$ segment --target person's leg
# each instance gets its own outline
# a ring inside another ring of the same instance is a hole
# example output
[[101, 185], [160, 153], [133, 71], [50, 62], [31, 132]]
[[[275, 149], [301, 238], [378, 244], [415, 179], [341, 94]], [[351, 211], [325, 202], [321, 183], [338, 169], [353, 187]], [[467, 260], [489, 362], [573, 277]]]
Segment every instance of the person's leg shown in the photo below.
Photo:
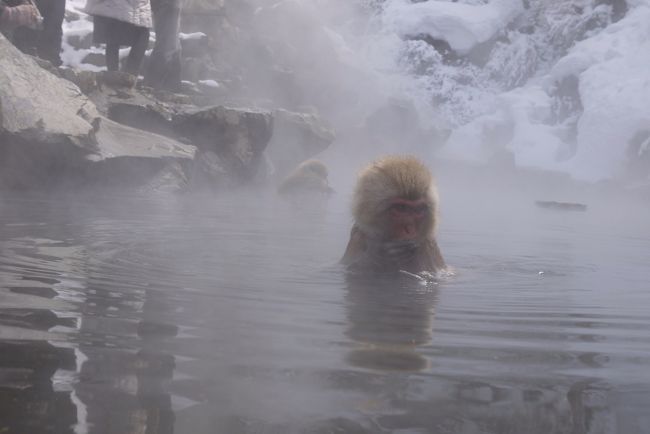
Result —
[[150, 33], [149, 29], [138, 27], [136, 31], [134, 31], [134, 40], [127, 59], [125, 67], [125, 71], [137, 76], [139, 73], [140, 67], [144, 58], [145, 53], [148, 46]]
[[109, 38], [106, 44], [106, 55], [105, 53], [107, 70], [110, 71], [119, 71], [119, 51], [120, 45], [113, 39], [109, 37]]
[[180, 86], [180, 44], [179, 39], [181, 0], [151, 0], [151, 4], [154, 24], [154, 29], [156, 33], [156, 40], [148, 68], [145, 75], [146, 82], [153, 87], [164, 88], [175, 90]]
[[62, 63], [60, 55], [62, 39], [62, 24], [64, 19], [66, 0], [37, 0], [36, 3], [43, 17], [43, 28], [40, 34], [37, 48], [39, 57], [48, 60], [57, 66]]

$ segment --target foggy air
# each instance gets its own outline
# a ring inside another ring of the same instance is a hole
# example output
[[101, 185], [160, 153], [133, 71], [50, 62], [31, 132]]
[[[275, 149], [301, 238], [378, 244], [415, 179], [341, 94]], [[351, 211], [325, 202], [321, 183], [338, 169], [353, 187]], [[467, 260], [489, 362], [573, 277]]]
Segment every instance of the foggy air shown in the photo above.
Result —
[[318, 433], [645, 434], [649, 431], [650, 384], [649, 247], [650, 243], [650, 0], [0, 0], [0, 434], [179, 434]]

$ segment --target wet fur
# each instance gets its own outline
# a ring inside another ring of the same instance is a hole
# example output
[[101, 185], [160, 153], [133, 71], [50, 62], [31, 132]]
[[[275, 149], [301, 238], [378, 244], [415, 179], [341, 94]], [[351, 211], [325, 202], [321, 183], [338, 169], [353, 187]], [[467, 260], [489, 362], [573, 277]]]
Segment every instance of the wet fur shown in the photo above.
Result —
[[325, 164], [318, 160], [311, 159], [303, 162], [292, 171], [283, 181], [278, 188], [278, 192], [283, 195], [301, 193], [311, 193], [328, 194], [333, 192], [328, 183], [328, 170]]
[[415, 256], [404, 268], [411, 272], [429, 271], [436, 272], [446, 267], [434, 236], [436, 227], [438, 208], [438, 196], [433, 177], [427, 167], [416, 158], [405, 156], [388, 156], [374, 162], [360, 172], [353, 198], [353, 214], [355, 222], [346, 251], [342, 259], [343, 264], [386, 269], [391, 265], [382, 262], [381, 258], [375, 253], [375, 246], [387, 241], [385, 235], [388, 223], [386, 215], [392, 201], [397, 198], [412, 200], [424, 199], [430, 210], [430, 214], [421, 231]]

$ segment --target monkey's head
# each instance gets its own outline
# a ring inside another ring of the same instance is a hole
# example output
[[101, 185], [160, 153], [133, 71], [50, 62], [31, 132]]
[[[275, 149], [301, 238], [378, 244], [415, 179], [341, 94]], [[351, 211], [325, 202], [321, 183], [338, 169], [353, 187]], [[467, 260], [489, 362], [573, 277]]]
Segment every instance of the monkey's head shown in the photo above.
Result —
[[354, 194], [353, 213], [357, 226], [368, 236], [380, 241], [421, 241], [432, 236], [435, 229], [438, 203], [437, 192], [432, 175], [426, 166], [415, 157], [399, 156], [388, 156], [374, 162], [361, 171]]
[[305, 161], [299, 165], [296, 171], [307, 174], [312, 174], [321, 179], [328, 180], [328, 169], [326, 165], [320, 161], [313, 159], [309, 160]]
[[278, 192], [283, 195], [290, 194], [330, 194], [335, 191], [329, 186], [328, 179], [328, 169], [326, 165], [319, 160], [311, 159], [301, 163], [285, 178], [278, 188]]

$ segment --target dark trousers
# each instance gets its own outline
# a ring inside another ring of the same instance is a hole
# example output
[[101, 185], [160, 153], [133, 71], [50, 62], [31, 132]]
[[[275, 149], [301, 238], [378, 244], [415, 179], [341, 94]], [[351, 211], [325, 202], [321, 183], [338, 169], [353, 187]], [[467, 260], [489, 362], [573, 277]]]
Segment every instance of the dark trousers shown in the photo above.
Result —
[[156, 41], [152, 53], [148, 68], [145, 74], [145, 81], [150, 86], [174, 91], [180, 89], [181, 73], [181, 52], [179, 38], [181, 5], [183, 0], [151, 0], [151, 4]]
[[[142, 27], [137, 27], [137, 31], [135, 31], [131, 43], [129, 53], [124, 66], [124, 71], [134, 75], [138, 75], [146, 50], [148, 46], [150, 33], [149, 29]], [[119, 70], [119, 50], [122, 42], [117, 38], [113, 37], [109, 34], [106, 44], [106, 63], [108, 71], [115, 71]]]
[[104, 16], [94, 16], [93, 41], [96, 44], [105, 44], [105, 50], [106, 66], [109, 71], [115, 71], [119, 70], [119, 50], [121, 46], [129, 46], [130, 50], [123, 70], [134, 75], [138, 75], [149, 41], [150, 32], [148, 28], [137, 26], [128, 22]]
[[60, 56], [62, 37], [62, 25], [65, 13], [66, 0], [35, 0], [35, 3], [43, 17], [43, 26], [42, 30], [35, 30], [24, 27], [17, 28], [14, 33], [14, 44], [22, 51], [29, 54], [35, 55], [49, 61], [57, 67], [62, 63]]

